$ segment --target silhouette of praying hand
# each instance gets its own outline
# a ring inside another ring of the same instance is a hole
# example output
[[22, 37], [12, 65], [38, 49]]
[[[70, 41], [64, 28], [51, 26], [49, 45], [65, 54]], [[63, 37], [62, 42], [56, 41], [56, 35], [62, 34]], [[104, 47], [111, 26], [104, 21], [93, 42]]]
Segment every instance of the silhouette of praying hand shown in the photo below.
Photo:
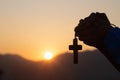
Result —
[[81, 19], [78, 25], [75, 29], [76, 36], [77, 36], [80, 38], [78, 39], [82, 41], [86, 44], [92, 46], [97, 47], [102, 43], [103, 43], [105, 37], [109, 31], [112, 27], [105, 13], [101, 13], [95, 12], [97, 13], [92, 13], [87, 17], [85, 19]]

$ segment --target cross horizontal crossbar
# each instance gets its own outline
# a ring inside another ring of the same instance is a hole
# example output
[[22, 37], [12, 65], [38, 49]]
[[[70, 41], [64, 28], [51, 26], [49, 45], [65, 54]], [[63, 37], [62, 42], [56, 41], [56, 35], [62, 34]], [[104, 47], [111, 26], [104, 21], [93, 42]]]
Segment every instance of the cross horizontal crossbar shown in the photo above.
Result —
[[82, 46], [80, 45], [70, 45], [69, 48], [69, 50], [81, 50], [82, 48]]

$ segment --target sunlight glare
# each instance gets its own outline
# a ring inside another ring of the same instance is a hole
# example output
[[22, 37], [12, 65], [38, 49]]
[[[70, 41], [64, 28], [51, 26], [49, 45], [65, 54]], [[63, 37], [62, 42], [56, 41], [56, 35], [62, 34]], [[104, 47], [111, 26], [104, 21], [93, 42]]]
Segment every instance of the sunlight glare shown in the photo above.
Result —
[[48, 51], [49, 52], [45, 52], [44, 58], [47, 60], [49, 60], [53, 58], [53, 53]]

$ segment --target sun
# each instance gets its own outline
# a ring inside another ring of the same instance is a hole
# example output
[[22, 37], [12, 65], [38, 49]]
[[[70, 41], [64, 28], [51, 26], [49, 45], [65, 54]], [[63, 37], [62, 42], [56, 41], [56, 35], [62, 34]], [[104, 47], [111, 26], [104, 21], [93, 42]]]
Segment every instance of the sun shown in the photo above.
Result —
[[48, 51], [46, 53], [45, 51], [44, 58], [47, 60], [51, 60], [53, 57], [53, 53]]

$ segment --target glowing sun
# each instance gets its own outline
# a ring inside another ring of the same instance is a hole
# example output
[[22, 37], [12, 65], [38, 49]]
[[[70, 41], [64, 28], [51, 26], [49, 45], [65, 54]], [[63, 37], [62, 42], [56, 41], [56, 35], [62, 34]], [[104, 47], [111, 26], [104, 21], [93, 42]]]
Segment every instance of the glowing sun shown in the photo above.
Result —
[[53, 53], [51, 52], [45, 52], [44, 57], [46, 60], [49, 60], [53, 58]]

